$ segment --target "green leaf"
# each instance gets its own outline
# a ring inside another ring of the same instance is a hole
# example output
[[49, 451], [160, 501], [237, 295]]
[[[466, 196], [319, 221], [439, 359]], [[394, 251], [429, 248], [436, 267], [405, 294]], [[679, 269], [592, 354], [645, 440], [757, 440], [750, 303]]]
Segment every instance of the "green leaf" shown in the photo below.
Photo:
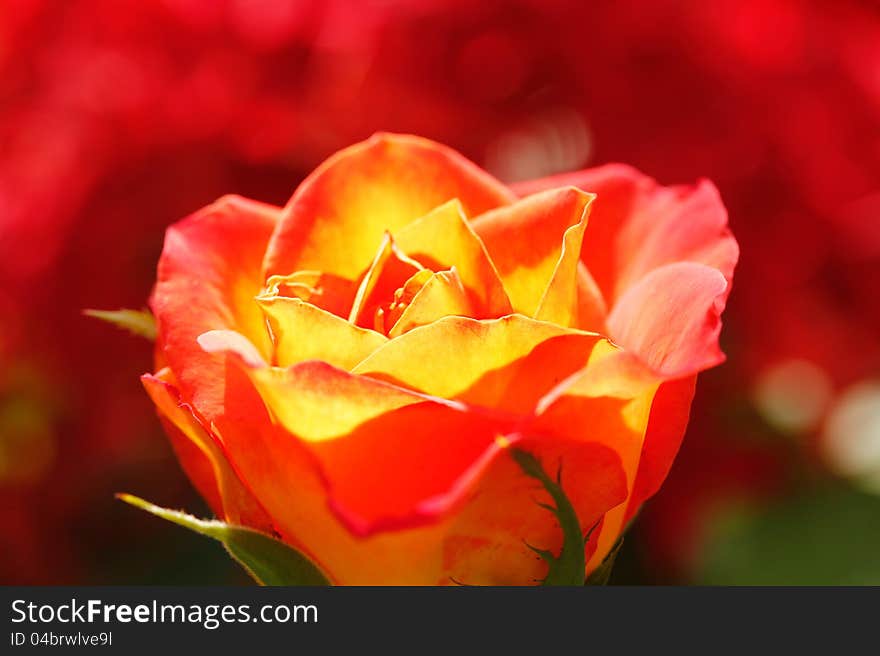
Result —
[[730, 507], [726, 513], [716, 513], [714, 523], [709, 527], [708, 536], [695, 582], [713, 585], [880, 585], [880, 496], [863, 492], [841, 482], [803, 491], [798, 495], [761, 507]]
[[201, 520], [182, 512], [166, 509], [129, 494], [118, 494], [116, 498], [161, 518], [221, 542], [233, 558], [261, 585], [276, 586], [326, 586], [331, 584], [325, 574], [306, 556], [284, 543], [268, 535], [249, 528], [227, 524], [218, 520]]
[[157, 332], [155, 318], [148, 310], [121, 309], [116, 311], [89, 309], [85, 309], [82, 314], [102, 320], [124, 329], [135, 335], [155, 341]]
[[607, 585], [610, 579], [616, 558], [622, 546], [624, 539], [622, 534], [600, 564], [587, 578], [585, 585]]
[[581, 526], [575, 510], [562, 488], [560, 467], [555, 481], [548, 476], [535, 456], [519, 449], [512, 449], [511, 455], [526, 475], [539, 481], [554, 501], [555, 506], [539, 503], [539, 505], [555, 515], [563, 532], [563, 546], [558, 556], [546, 550], [526, 545], [548, 563], [548, 574], [542, 582], [543, 586], [582, 586], [585, 582], [585, 554], [584, 547], [596, 526], [595, 524], [584, 536], [581, 532]]

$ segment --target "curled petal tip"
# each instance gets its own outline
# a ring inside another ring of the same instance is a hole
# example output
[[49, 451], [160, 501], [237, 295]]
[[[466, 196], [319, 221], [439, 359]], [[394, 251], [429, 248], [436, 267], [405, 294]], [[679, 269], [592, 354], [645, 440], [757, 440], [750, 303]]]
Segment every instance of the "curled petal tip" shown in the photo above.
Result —
[[230, 330], [212, 330], [201, 334], [197, 338], [198, 345], [207, 353], [235, 354], [248, 366], [252, 368], [264, 368], [268, 365], [252, 342], [240, 333]]

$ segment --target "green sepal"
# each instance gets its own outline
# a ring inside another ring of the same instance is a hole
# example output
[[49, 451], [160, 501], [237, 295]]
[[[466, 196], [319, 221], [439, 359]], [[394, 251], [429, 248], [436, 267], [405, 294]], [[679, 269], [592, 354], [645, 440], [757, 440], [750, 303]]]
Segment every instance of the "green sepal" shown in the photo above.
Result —
[[155, 342], [157, 332], [155, 317], [147, 310], [122, 309], [114, 311], [90, 309], [85, 309], [82, 314], [108, 322], [133, 334]]
[[549, 551], [526, 544], [526, 546], [548, 563], [548, 573], [540, 584], [544, 586], [581, 586], [585, 584], [585, 545], [598, 524], [593, 526], [584, 536], [581, 531], [581, 526], [575, 510], [562, 488], [561, 473], [561, 465], [555, 481], [546, 473], [535, 456], [519, 449], [513, 449], [510, 454], [526, 475], [539, 481], [554, 501], [555, 505], [538, 502], [538, 505], [553, 513], [557, 519], [563, 532], [563, 546], [558, 556]]
[[588, 576], [585, 585], [607, 585], [610, 579], [614, 564], [617, 556], [622, 546], [624, 539], [623, 535], [621, 535], [597, 568]]
[[249, 528], [228, 524], [218, 520], [202, 520], [182, 512], [163, 508], [130, 494], [117, 494], [119, 499], [156, 516], [221, 542], [234, 560], [240, 564], [258, 584], [270, 586], [328, 586], [332, 584], [324, 573], [306, 556], [288, 545], [266, 534]]

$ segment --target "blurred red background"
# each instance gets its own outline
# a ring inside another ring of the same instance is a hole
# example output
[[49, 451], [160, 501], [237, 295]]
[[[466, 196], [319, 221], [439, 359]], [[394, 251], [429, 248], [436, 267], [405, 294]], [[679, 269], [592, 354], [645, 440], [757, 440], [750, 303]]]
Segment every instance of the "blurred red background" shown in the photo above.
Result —
[[[165, 226], [228, 192], [282, 205], [303, 176], [327, 155], [378, 130], [416, 133], [450, 144], [507, 182], [613, 161], [628, 162], [667, 184], [711, 178], [721, 190], [743, 252], [722, 335], [729, 362], [701, 378], [686, 443], [663, 492], [646, 507], [633, 529], [618, 579], [645, 582], [747, 582], [773, 579], [755, 571], [767, 552], [767, 521], [780, 545], [803, 533], [799, 517], [821, 536], [845, 532], [841, 511], [858, 527], [879, 508], [856, 488], [880, 491], [880, 14], [875, 1], [726, 0], [454, 2], [240, 0], [1, 0], [0, 5], [0, 522], [0, 583], [124, 583], [241, 581], [233, 567], [199, 541], [117, 504], [111, 493], [132, 490], [165, 505], [205, 511], [179, 470], [137, 377], [152, 366], [149, 343], [82, 316], [82, 308], [142, 307], [149, 294]], [[808, 554], [787, 572], [773, 570], [785, 582], [880, 582], [880, 565], [820, 577]], [[846, 540], [834, 546], [834, 558], [858, 558]], [[823, 533], [812, 509], [838, 518]]]

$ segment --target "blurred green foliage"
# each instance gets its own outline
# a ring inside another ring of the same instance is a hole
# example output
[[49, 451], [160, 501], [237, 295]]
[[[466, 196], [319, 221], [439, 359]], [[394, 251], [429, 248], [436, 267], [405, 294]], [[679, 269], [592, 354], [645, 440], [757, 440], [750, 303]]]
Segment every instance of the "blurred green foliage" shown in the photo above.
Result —
[[717, 519], [711, 528], [696, 582], [715, 585], [880, 585], [880, 498], [840, 483], [826, 485], [762, 508], [731, 512]]

